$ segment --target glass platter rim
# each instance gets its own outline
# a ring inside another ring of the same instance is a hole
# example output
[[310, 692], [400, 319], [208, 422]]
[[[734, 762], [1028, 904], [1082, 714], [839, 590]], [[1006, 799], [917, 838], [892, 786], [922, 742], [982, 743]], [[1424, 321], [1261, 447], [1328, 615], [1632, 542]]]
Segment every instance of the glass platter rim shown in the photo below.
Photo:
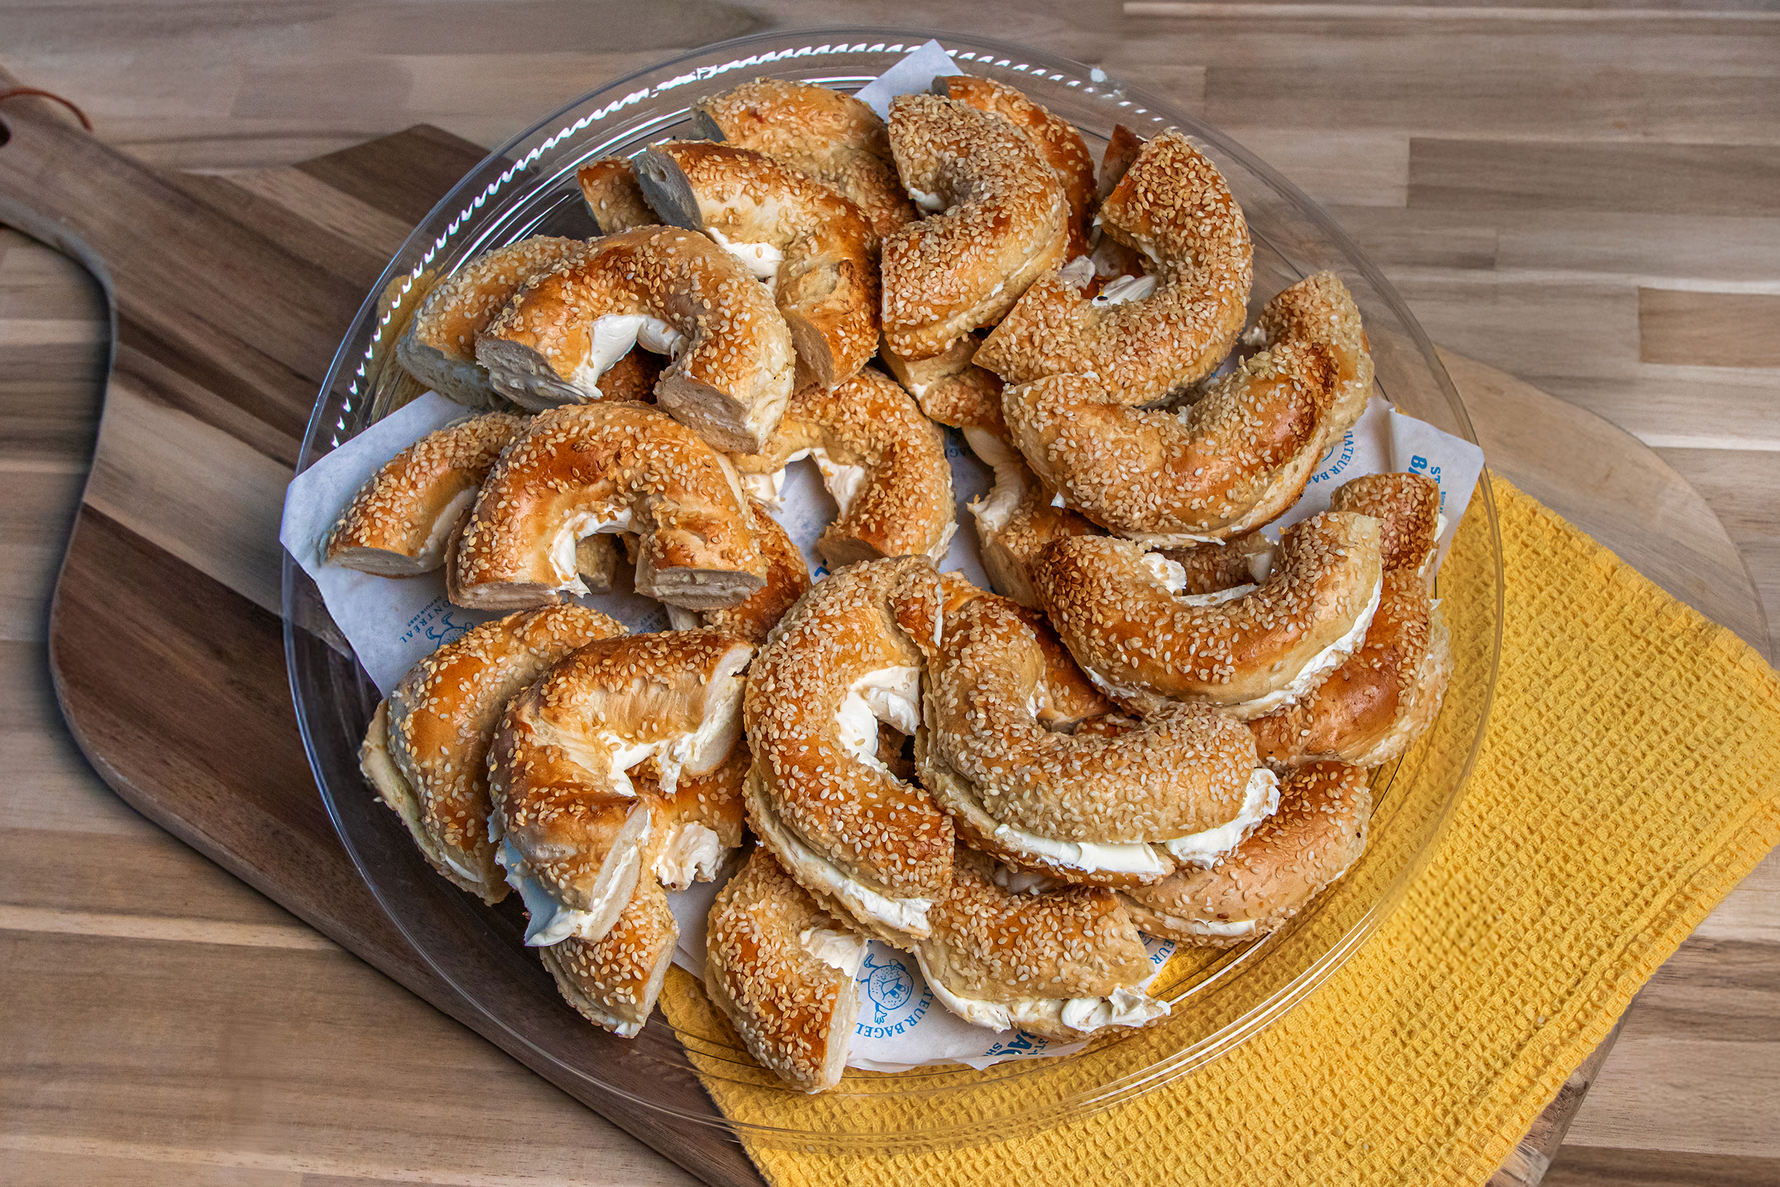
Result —
[[[652, 63], [575, 98], [499, 146], [460, 179], [408, 235], [366, 297], [334, 356], [306, 429], [297, 470], [305, 469], [339, 441], [320, 446], [324, 434], [343, 431], [350, 401], [336, 426], [326, 424], [330, 397], [348, 368], [357, 362], [361, 379], [370, 354], [354, 355], [355, 340], [380, 317], [391, 283], [417, 268], [403, 263], [411, 248], [424, 244], [456, 206], [459, 219], [469, 217], [502, 185], [522, 179], [522, 168], [552, 145], [597, 121], [591, 116], [561, 127], [572, 112], [589, 111], [597, 98], [621, 95], [604, 113], [621, 110], [642, 92], [621, 93], [628, 84], [713, 55], [739, 54], [726, 68], [829, 53], [906, 52], [934, 37], [972, 62], [1018, 70], [1067, 71], [1092, 95], [1098, 86], [1123, 109], [1166, 119], [1239, 163], [1291, 206], [1370, 283], [1401, 323], [1455, 416], [1463, 437], [1476, 441], [1468, 413], [1431, 343], [1393, 285], [1323, 209], [1240, 144], [1162, 98], [1119, 83], [1098, 68], [1015, 43], [941, 31], [878, 26], [826, 26], [775, 30], [702, 46]], [[1485, 517], [1494, 583], [1493, 630], [1477, 723], [1467, 754], [1415, 851], [1357, 923], [1289, 982], [1235, 1022], [1139, 1070], [1025, 1114], [970, 1122], [906, 1139], [922, 1146], [951, 1145], [998, 1137], [1111, 1106], [1166, 1084], [1222, 1056], [1279, 1020], [1337, 970], [1396, 909], [1408, 887], [1428, 864], [1472, 775], [1489, 720], [1500, 665], [1505, 591], [1499, 528], [1486, 466], [1472, 495]], [[888, 1149], [899, 1141], [880, 1131], [849, 1134], [765, 1126], [687, 1112], [598, 1081], [512, 1028], [441, 966], [391, 907], [350, 833], [324, 771], [299, 677], [298, 626], [293, 610], [300, 586], [310, 581], [287, 552], [283, 558], [283, 621], [288, 672], [299, 733], [330, 819], [355, 868], [391, 922], [433, 971], [484, 1019], [572, 1079], [593, 1081], [601, 1094], [622, 1096], [666, 1116], [720, 1126], [731, 1136], [800, 1142], [855, 1139]], [[470, 205], [464, 205], [474, 182], [500, 167], [500, 176]], [[1024, 1060], [1003, 1080], [1041, 1072], [1050, 1060]], [[514, 163], [510, 156], [554, 125], [557, 132]], [[522, 184], [494, 208], [515, 207], [528, 192]], [[454, 219], [433, 245], [436, 252], [458, 228]], [[822, 39], [840, 39], [841, 45], [798, 46]], [[1266, 948], [1265, 940], [1243, 951]], [[420, 268], [433, 257], [424, 251]]]

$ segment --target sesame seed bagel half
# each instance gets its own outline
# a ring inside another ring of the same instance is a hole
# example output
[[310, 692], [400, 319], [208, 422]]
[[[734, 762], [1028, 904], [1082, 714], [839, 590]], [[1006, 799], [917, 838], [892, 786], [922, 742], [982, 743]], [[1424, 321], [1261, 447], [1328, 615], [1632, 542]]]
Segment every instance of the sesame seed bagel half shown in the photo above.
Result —
[[1325, 761], [1292, 772], [1281, 787], [1279, 811], [1215, 868], [1189, 868], [1155, 885], [1121, 891], [1119, 898], [1139, 927], [1147, 932], [1205, 946], [1228, 947], [1268, 935], [1298, 914], [1311, 899], [1354, 865], [1364, 851], [1372, 808], [1368, 769]]
[[1335, 760], [1366, 767], [1379, 766], [1400, 754], [1430, 726], [1439, 709], [1452, 669], [1450, 639], [1437, 605], [1430, 596], [1427, 576], [1434, 554], [1439, 501], [1438, 483], [1422, 474], [1400, 473], [1366, 476], [1347, 483], [1333, 494], [1331, 509], [1367, 514], [1381, 522], [1383, 576], [1380, 600], [1361, 646], [1302, 702], [1249, 722], [1264, 762], [1282, 770], [1321, 760]]
[[613, 235], [660, 223], [659, 217], [648, 204], [628, 159], [616, 156], [599, 159], [577, 170], [577, 180], [590, 212], [603, 235]]
[[1072, 535], [1101, 535], [1105, 530], [1077, 512], [1054, 505], [1051, 495], [1005, 438], [972, 426], [962, 432], [977, 457], [992, 467], [996, 483], [988, 493], [967, 505], [977, 526], [982, 563], [996, 591], [1027, 607], [1038, 607], [1037, 595], [1031, 583], [1030, 568], [1050, 541]]
[[1185, 582], [1173, 562], [1116, 537], [1069, 537], [1049, 545], [1032, 571], [1038, 598], [1073, 655], [1104, 692], [1136, 714], [1150, 716], [1173, 701], [1220, 707], [1245, 720], [1303, 700], [1361, 644], [1382, 594], [1378, 520], [1352, 512], [1326, 512], [1286, 529], [1277, 561], [1264, 582], [1207, 595], [1180, 594]]
[[501, 845], [497, 858], [527, 902], [529, 946], [547, 946], [573, 935], [591, 943], [607, 933], [631, 898], [639, 877], [655, 878], [643, 859], [654, 828], [651, 799], [630, 780], [628, 771], [651, 758], [662, 794], [674, 795], [681, 773], [694, 776], [715, 771], [729, 756], [740, 730], [741, 672], [754, 653], [753, 645], [718, 632], [690, 630], [593, 642], [563, 658], [507, 707], [488, 752], [491, 828]]
[[577, 573], [576, 540], [600, 532], [634, 532], [639, 538], [635, 591], [687, 609], [711, 609], [738, 604], [764, 586], [768, 568], [754, 539], [747, 497], [731, 464], [696, 433], [655, 408], [628, 402], [558, 407], [539, 414], [505, 452], [485, 480], [457, 546], [453, 569], [452, 600], [474, 608], [506, 609], [554, 601], [563, 593], [587, 592]]
[[751, 529], [766, 566], [765, 584], [743, 601], [732, 606], [695, 612], [668, 605], [668, 617], [676, 629], [691, 629], [701, 625], [718, 629], [758, 644], [764, 643], [772, 629], [812, 585], [807, 561], [801, 549], [758, 499], [747, 499]]
[[1039, 278], [986, 340], [975, 361], [1015, 385], [1050, 375], [1095, 372], [1112, 400], [1121, 405], [1152, 405], [1216, 370], [1235, 343], [1245, 321], [1252, 276], [1252, 248], [1244, 215], [1215, 165], [1179, 134], [1170, 132], [1149, 141], [1098, 210], [1101, 233], [1140, 253], [1152, 268], [1146, 277], [1090, 297], [1057, 272]]
[[755, 151], [709, 142], [669, 142], [645, 149], [632, 165], [642, 191], [663, 222], [705, 232], [770, 284], [774, 300], [790, 331], [799, 360], [798, 386], [830, 387], [857, 374], [878, 348], [878, 238], [860, 209], [828, 187]]
[[[1257, 764], [1252, 741], [1238, 722], [1203, 707], [1170, 705], [1133, 729], [1115, 735], [1071, 736], [1043, 720], [1056, 684], [1067, 695], [1071, 683], [1087, 683], [1077, 674], [1056, 678], [1068, 664], [1059, 647], [1047, 653], [1037, 629], [1038, 618], [1005, 598], [984, 594], [967, 599], [948, 598], [938, 645], [930, 645], [923, 728], [916, 736], [916, 758], [923, 783], [949, 814], [962, 841], [1017, 867], [1068, 881], [1117, 886], [1156, 881], [1174, 871], [1179, 860], [1229, 848], [1270, 809], [1276, 778]], [[1102, 701], [1076, 711], [1075, 720], [1103, 714], [1112, 707]]]
[[[642, 1029], [658, 998], [678, 940], [678, 927], [661, 882], [645, 873], [640, 875], [632, 894], [610, 929], [595, 941], [572, 935], [558, 943], [541, 948], [539, 954], [564, 1000], [590, 1021], [621, 1037], [632, 1038]], [[642, 853], [644, 869], [654, 864], [663, 843], [658, 832], [652, 834]]]
[[1070, 215], [1065, 260], [1087, 254], [1089, 226], [1097, 200], [1094, 164], [1079, 131], [1071, 123], [1053, 115], [1017, 89], [990, 79], [968, 76], [947, 76], [934, 79], [932, 92], [1002, 116], [1031, 137], [1058, 176], [1069, 205]]
[[1152, 972], [1137, 927], [1112, 891], [1079, 886], [1030, 893], [1006, 889], [993, 877], [993, 863], [983, 854], [961, 845], [953, 862], [953, 881], [932, 911], [933, 933], [915, 949], [923, 974], [941, 1003], [966, 1022], [996, 1031], [1018, 1028], [1049, 1039], [1079, 1040], [1110, 1026], [1139, 1027], [1170, 1013], [1168, 1003], [1147, 996], [1140, 986]]
[[710, 997], [734, 1027], [751, 1056], [794, 1088], [813, 1094], [833, 1087], [842, 1077], [860, 1003], [854, 979], [865, 953], [865, 939], [827, 911], [781, 867], [769, 848], [757, 847], [741, 870], [720, 891], [708, 916], [705, 984]]
[[922, 788], [897, 778], [876, 755], [880, 720], [908, 735], [918, 729], [922, 654], [891, 611], [891, 595], [912, 572], [933, 572], [927, 559], [910, 557], [852, 565], [817, 583], [780, 623], [750, 670], [744, 715], [754, 762], [746, 787], [750, 825], [794, 877], [829, 909], [864, 929], [904, 948], [927, 931], [926, 911], [949, 879], [953, 845], [952, 825]]
[[817, 541], [817, 550], [831, 568], [884, 557], [920, 555], [938, 562], [943, 559], [956, 528], [951, 469], [942, 434], [905, 391], [881, 372], [868, 368], [833, 389], [809, 388], [795, 395], [765, 451], [752, 455], [733, 455], [731, 459], [742, 474], [776, 475], [793, 460], [813, 455], [839, 514]]
[[917, 94], [896, 96], [891, 105], [890, 141], [904, 186], [931, 215], [887, 235], [882, 246], [883, 326], [886, 345], [899, 356], [917, 360], [937, 355], [969, 331], [998, 321], [1040, 275], [1061, 265], [1068, 240], [1069, 206], [1058, 177], [1032, 140], [1002, 117], [945, 97]]
[[506, 446], [525, 431], [526, 418], [491, 412], [429, 433], [387, 462], [355, 494], [329, 532], [322, 551], [328, 562], [380, 576], [406, 577], [436, 570], [446, 562], [449, 541], [468, 515], [481, 484]]
[[560, 266], [525, 285], [477, 339], [476, 355], [497, 391], [526, 407], [543, 408], [562, 403], [601, 399], [600, 375], [637, 345], [674, 357], [656, 385], [656, 403], [722, 449], [756, 451], [774, 428], [792, 389], [796, 361], [789, 330], [769, 294], [738, 259], [698, 232], [668, 227], [643, 227], [598, 239], [570, 254]]
[[1189, 407], [1175, 411], [1147, 411], [1125, 406], [1104, 375], [1090, 372], [1055, 375], [1003, 391], [1003, 410], [1014, 442], [1042, 480], [1073, 508], [1118, 534], [1156, 548], [1175, 548], [1242, 535], [1278, 517], [1296, 502], [1321, 456], [1363, 413], [1374, 377], [1357, 310], [1340, 280], [1324, 272], [1275, 296], [1258, 323], [1269, 348], [1249, 358]]
[[474, 257], [429, 292], [397, 343], [397, 360], [414, 378], [445, 397], [471, 407], [487, 407], [496, 395], [486, 369], [476, 360], [476, 339], [522, 286], [557, 267], [586, 244], [581, 240], [535, 235]]
[[475, 627], [418, 662], [377, 709], [360, 752], [361, 768], [382, 799], [401, 816], [426, 860], [450, 882], [493, 903], [503, 900], [508, 891], [489, 836], [488, 748], [506, 705], [560, 658], [588, 642], [624, 635], [625, 627], [604, 615], [571, 603], [515, 613]]
[[870, 107], [853, 96], [813, 84], [761, 78], [695, 104], [692, 117], [697, 133], [709, 139], [760, 152], [832, 188], [860, 208], [880, 239], [918, 216], [899, 180], [889, 146], [885, 122]]

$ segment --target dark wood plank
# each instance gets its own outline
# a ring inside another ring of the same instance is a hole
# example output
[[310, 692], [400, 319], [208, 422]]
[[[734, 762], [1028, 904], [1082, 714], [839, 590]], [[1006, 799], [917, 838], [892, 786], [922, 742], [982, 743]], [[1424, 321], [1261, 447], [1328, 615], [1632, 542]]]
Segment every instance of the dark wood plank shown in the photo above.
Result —
[[442, 196], [488, 154], [482, 150], [438, 129], [422, 126], [394, 136], [380, 139], [297, 165], [297, 169], [337, 190], [412, 225], [420, 222]]
[[[279, 619], [83, 505], [59, 582], [50, 633], [51, 664], [61, 705], [81, 748], [109, 785], [146, 816], [448, 1014], [500, 1045], [512, 1042], [425, 964], [379, 907], [335, 838], [293, 725]], [[740, 1149], [704, 1126], [666, 1126], [660, 1114], [614, 1093], [560, 1081], [558, 1086], [711, 1184], [759, 1184], [759, 1176]], [[671, 1096], [676, 1087], [616, 1058], [624, 1043], [577, 1021], [589, 1044], [612, 1043], [611, 1080], [650, 1076], [646, 1096]], [[714, 1108], [696, 1087], [671, 1104], [715, 1116]], [[641, 1080], [627, 1087], [645, 1095]]]

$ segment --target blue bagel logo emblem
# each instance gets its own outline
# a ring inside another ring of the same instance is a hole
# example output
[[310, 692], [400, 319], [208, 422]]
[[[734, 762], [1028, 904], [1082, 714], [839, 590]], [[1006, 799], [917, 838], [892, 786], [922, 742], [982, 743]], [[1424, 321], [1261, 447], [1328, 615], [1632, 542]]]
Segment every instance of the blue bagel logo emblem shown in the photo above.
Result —
[[902, 962], [895, 958], [879, 959], [877, 952], [868, 947], [857, 978], [870, 1009], [862, 1009], [855, 1033], [867, 1037], [886, 1037], [906, 1032], [925, 1016], [933, 1001], [932, 991], [924, 985], [916, 993], [916, 978]]

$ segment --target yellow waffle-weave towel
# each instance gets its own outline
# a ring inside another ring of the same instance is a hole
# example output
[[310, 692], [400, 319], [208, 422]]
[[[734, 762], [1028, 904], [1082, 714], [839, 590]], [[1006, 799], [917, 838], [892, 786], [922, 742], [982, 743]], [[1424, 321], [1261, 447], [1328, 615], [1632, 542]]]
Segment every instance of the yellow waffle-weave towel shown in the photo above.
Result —
[[[775, 1187], [911, 1183], [941, 1187], [1020, 1184], [1480, 1184], [1489, 1177], [1570, 1073], [1605, 1036], [1643, 982], [1780, 839], [1780, 676], [1740, 640], [1670, 597], [1533, 499], [1495, 480], [1507, 588], [1501, 669], [1487, 733], [1473, 776], [1428, 867], [1410, 886], [1399, 908], [1340, 970], [1278, 1023], [1224, 1058], [1132, 1102], [1024, 1138], [923, 1154], [831, 1156], [751, 1143], [749, 1152]], [[810, 1098], [736, 1083], [732, 1074], [705, 1083], [731, 1117], [790, 1127], [900, 1125], [921, 1102]], [[1477, 499], [1442, 573], [1443, 605], [1458, 639], [1490, 628], [1495, 611], [1487, 561], [1487, 521]], [[690, 978], [680, 975], [663, 1000], [676, 1027], [706, 1033], [714, 1024]], [[1062, 1059], [995, 1092], [1069, 1091], [1083, 1060]], [[1463, 763], [1468, 745], [1422, 763], [1411, 779], [1441, 779], [1441, 763]], [[1166, 1041], [1146, 1031], [1124, 1047]], [[1351, 878], [1330, 894], [1367, 891]]]

